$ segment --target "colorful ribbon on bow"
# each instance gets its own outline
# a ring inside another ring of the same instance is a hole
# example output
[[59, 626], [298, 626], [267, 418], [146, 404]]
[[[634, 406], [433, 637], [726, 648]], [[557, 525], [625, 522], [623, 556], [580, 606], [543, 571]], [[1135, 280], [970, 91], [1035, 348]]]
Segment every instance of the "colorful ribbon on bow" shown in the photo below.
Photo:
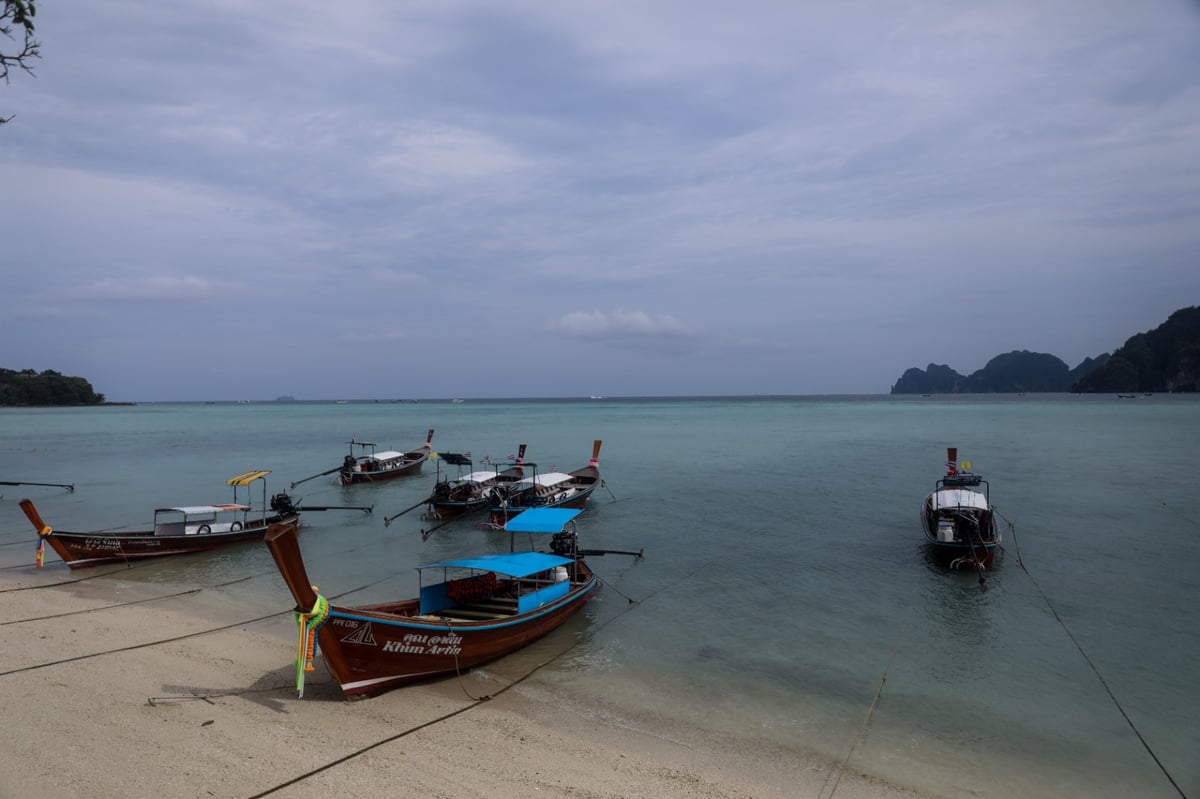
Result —
[[[304, 674], [314, 670], [313, 662], [317, 645], [317, 633], [329, 616], [329, 602], [318, 593], [313, 608], [307, 612], [296, 610], [295, 615], [299, 629], [296, 666], [297, 672], [296, 685], [298, 698], [303, 698]], [[317, 586], [313, 586], [314, 592]]]
[[45, 539], [51, 534], [52, 530], [49, 526], [43, 526], [38, 532], [38, 542], [36, 552], [36, 568], [40, 568], [43, 566]]

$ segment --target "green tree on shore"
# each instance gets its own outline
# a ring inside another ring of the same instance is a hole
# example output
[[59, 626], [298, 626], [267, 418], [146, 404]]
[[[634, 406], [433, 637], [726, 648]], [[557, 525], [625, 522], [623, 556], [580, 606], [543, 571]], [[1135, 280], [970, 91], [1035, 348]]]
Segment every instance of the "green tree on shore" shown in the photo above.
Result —
[[0, 406], [95, 405], [105, 403], [105, 395], [95, 392], [89, 381], [80, 377], [65, 376], [53, 370], [47, 370], [39, 374], [33, 369], [18, 371], [0, 368]]
[[[36, 39], [33, 19], [36, 13], [35, 0], [0, 0], [0, 35], [15, 43], [16, 49], [0, 49], [0, 77], [7, 85], [11, 69], [20, 69], [32, 75], [31, 61], [40, 57], [40, 42]], [[13, 118], [0, 115], [0, 126], [8, 122]], [[0, 39], [0, 45], [6, 44]]]

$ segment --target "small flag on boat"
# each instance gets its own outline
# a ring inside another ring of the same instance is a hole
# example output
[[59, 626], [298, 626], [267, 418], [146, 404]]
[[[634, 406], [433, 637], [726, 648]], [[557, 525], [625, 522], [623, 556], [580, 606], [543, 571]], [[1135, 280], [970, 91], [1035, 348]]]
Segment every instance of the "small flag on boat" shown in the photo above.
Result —
[[960, 463], [960, 467], [965, 470], [969, 470], [972, 465], [971, 461], [964, 461]]

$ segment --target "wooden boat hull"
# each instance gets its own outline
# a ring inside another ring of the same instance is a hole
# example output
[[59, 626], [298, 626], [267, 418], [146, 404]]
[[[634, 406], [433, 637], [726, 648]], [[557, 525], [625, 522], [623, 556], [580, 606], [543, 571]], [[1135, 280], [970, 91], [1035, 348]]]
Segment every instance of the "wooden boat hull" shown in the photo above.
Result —
[[[328, 617], [317, 632], [318, 649], [347, 699], [373, 696], [406, 683], [464, 671], [516, 651], [552, 631], [581, 609], [600, 584], [585, 562], [577, 560], [571, 565], [570, 590], [559, 598], [527, 613], [469, 620], [437, 616], [419, 616], [418, 599], [379, 605], [352, 607], [330, 605]], [[318, 601], [307, 575], [293, 526], [277, 525], [266, 535], [266, 542], [301, 612], [308, 612]]]
[[[376, 471], [351, 471], [343, 469], [339, 472], [341, 485], [350, 485], [381, 482], [417, 473], [428, 458], [428, 451], [421, 451], [416, 459], [392, 468], [383, 468]], [[407, 453], [413, 455], [418, 453]]]
[[937, 500], [938, 492], [934, 492], [922, 503], [921, 516], [927, 547], [940, 564], [951, 569], [993, 569], [996, 554], [1002, 542], [1002, 537], [997, 526], [994, 512], [990, 507], [978, 508], [955, 506], [944, 506], [939, 509]]
[[534, 491], [525, 491], [497, 506], [493, 503], [489, 511], [489, 520], [484, 526], [500, 529], [510, 520], [526, 510], [533, 508], [559, 508], [582, 509], [601, 482], [598, 457], [602, 442], [596, 439], [593, 443], [592, 457], [586, 466], [567, 473], [570, 479], [556, 485], [542, 487]]
[[339, 482], [343, 485], [349, 485], [381, 482], [417, 473], [429, 458], [434, 430], [429, 429], [426, 441], [423, 446], [402, 453], [388, 452], [398, 457], [385, 460], [375, 457], [374, 444], [360, 443], [359, 446], [369, 447], [371, 451], [370, 457], [354, 458], [353, 449], [355, 442], [351, 442], [351, 451], [339, 472]]
[[574, 494], [568, 498], [559, 502], [548, 502], [529, 504], [514, 503], [510, 505], [490, 508], [488, 523], [491, 527], [501, 528], [510, 520], [525, 510], [536, 507], [552, 508], [554, 507], [579, 509], [583, 508], [599, 483], [598, 470], [597, 479], [593, 484]]
[[[462, 672], [512, 653], [552, 631], [581, 609], [598, 583], [592, 576], [587, 584], [536, 615], [491, 621], [397, 619], [365, 610], [332, 607], [329, 618], [318, 634], [320, 648], [347, 698], [371, 696], [413, 681]], [[416, 601], [411, 602], [414, 613]]]
[[943, 543], [927, 537], [928, 550], [941, 566], [954, 570], [992, 570], [999, 547], [999, 542], [972, 545], [964, 543]]
[[462, 501], [449, 501], [433, 500], [428, 503], [428, 510], [423, 514], [423, 518], [438, 520], [447, 520], [456, 518], [460, 516], [486, 508], [490, 501], [490, 497], [480, 497], [474, 499]]
[[[226, 484], [234, 488], [234, 502], [215, 505], [194, 505], [155, 509], [152, 529], [140, 531], [99, 531], [79, 532], [55, 530], [45, 523], [31, 500], [22, 499], [19, 506], [36, 529], [40, 543], [48, 543], [71, 569], [212, 550], [262, 539], [272, 524], [282, 523], [297, 524], [300, 512], [286, 493], [280, 491], [267, 502], [266, 483], [262, 481], [263, 495], [261, 509], [255, 513], [251, 505], [237, 502], [238, 490], [258, 483], [270, 474], [270, 470], [253, 470], [227, 479]], [[37, 563], [40, 568], [42, 561], [42, 548], [39, 544]]]
[[266, 521], [248, 522], [240, 530], [231, 532], [183, 535], [157, 535], [149, 531], [104, 533], [90, 532], [53, 531], [44, 539], [70, 568], [77, 569], [112, 563], [128, 562], [142, 559], [207, 551], [252, 541], [261, 541], [272, 524], [296, 524], [300, 515], [292, 514], [267, 517]]

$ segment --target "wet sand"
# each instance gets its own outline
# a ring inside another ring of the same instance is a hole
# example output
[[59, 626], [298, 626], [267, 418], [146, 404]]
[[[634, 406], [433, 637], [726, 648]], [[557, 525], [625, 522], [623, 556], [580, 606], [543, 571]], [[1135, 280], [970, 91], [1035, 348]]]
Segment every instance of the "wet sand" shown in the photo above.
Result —
[[35, 588], [22, 572], [0, 573], [0, 700], [6, 723], [5, 765], [0, 771], [0, 797], [210, 797], [415, 796], [460, 799], [506, 795], [577, 798], [624, 797], [813, 797], [817, 799], [913, 799], [917, 795], [820, 762], [695, 730], [669, 737], [611, 721], [581, 709], [554, 706], [537, 687], [537, 674], [514, 684], [487, 670], [403, 688], [372, 699], [345, 702], [318, 655], [316, 670], [307, 676], [304, 699], [296, 698], [292, 615], [277, 613], [257, 622], [246, 609], [210, 600], [203, 591], [145, 602], [147, 589], [105, 579], [52, 587], [43, 571]]

